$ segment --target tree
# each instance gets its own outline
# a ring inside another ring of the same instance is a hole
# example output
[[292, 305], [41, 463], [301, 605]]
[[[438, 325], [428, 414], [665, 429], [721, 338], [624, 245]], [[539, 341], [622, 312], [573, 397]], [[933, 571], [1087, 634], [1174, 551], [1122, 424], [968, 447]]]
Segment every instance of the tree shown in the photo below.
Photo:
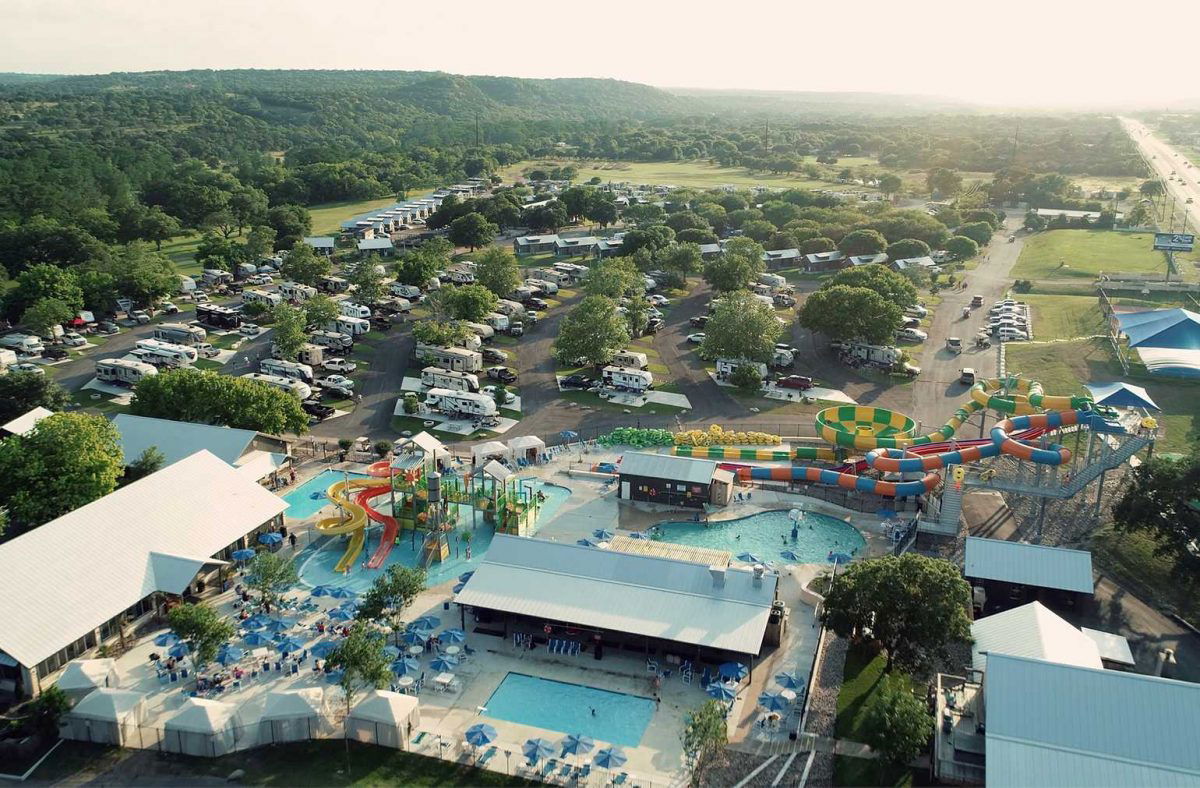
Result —
[[229, 271], [233, 269], [233, 264], [237, 257], [237, 251], [234, 245], [226, 238], [211, 232], [205, 232], [198, 244], [194, 257], [202, 268]]
[[118, 287], [116, 277], [108, 271], [90, 267], [77, 269], [77, 280], [83, 294], [84, 309], [103, 313], [117, 308], [117, 300], [121, 294]]
[[664, 271], [678, 278], [676, 285], [682, 287], [686, 282], [686, 278], [699, 272], [703, 267], [703, 261], [699, 245], [694, 243], [682, 242], [673, 244], [665, 249], [660, 253], [658, 262]]
[[242, 187], [232, 193], [229, 198], [228, 211], [232, 217], [236, 230], [240, 234], [244, 227], [255, 225], [266, 220], [268, 213], [268, 196], [262, 191], [253, 187]]
[[424, 320], [413, 325], [413, 336], [417, 342], [433, 346], [445, 347], [457, 345], [466, 339], [472, 333], [469, 328], [460, 322], [454, 321]]
[[157, 250], [161, 250], [162, 243], [182, 233], [182, 226], [179, 220], [165, 212], [159, 206], [153, 206], [146, 209], [138, 218], [136, 231], [137, 236], [145, 240], [154, 242]]
[[801, 242], [798, 248], [801, 253], [805, 255], [814, 254], [819, 254], [831, 252], [837, 250], [837, 245], [831, 238], [821, 236], [809, 239]]
[[979, 245], [972, 239], [961, 235], [949, 238], [945, 243], [945, 250], [959, 260], [967, 260], [976, 256], [979, 251]]
[[308, 429], [308, 418], [300, 406], [300, 400], [291, 393], [251, 379], [186, 368], [162, 373], [144, 378], [135, 386], [130, 412], [138, 415], [247, 429], [273, 434], [302, 433]]
[[782, 333], [782, 326], [775, 317], [774, 310], [747, 291], [742, 290], [730, 293], [721, 297], [705, 329], [705, 338], [700, 349], [701, 356], [712, 359], [724, 358], [767, 363], [772, 359], [775, 344]]
[[616, 309], [616, 305], [610, 298], [599, 295], [589, 295], [584, 298], [561, 320], [559, 332], [554, 344], [556, 357], [563, 365], [573, 365], [582, 360], [587, 364], [598, 367], [610, 361], [615, 354], [627, 345], [631, 338], [626, 320]]
[[385, 296], [387, 291], [384, 284], [384, 278], [378, 258], [372, 255], [360, 261], [348, 272], [347, 280], [352, 288], [353, 296], [356, 303], [370, 305], [380, 302]]
[[509, 250], [499, 247], [490, 247], [476, 256], [476, 270], [475, 275], [478, 283], [493, 293], [499, 298], [507, 298], [523, 282], [516, 257]]
[[698, 230], [691, 229], [680, 232], [676, 236], [676, 241], [680, 243], [705, 244], [716, 244], [720, 240], [716, 233], [712, 231]]
[[5, 423], [38, 407], [43, 407], [53, 411], [64, 411], [71, 401], [70, 394], [49, 375], [45, 375], [22, 371], [10, 371], [0, 377], [0, 423]]
[[930, 170], [927, 175], [926, 180], [927, 189], [931, 194], [946, 197], [950, 197], [962, 190], [962, 176], [955, 170], [943, 167], [939, 167]]
[[285, 304], [281, 304], [272, 308], [273, 341], [278, 350], [280, 359], [292, 361], [296, 360], [302, 347], [309, 339], [307, 329], [308, 317], [304, 310]]
[[839, 270], [823, 284], [824, 288], [840, 285], [870, 289], [889, 301], [898, 304], [902, 309], [917, 305], [917, 291], [910, 281], [902, 275], [883, 265], [876, 263]]
[[870, 229], [861, 229], [850, 232], [844, 236], [838, 248], [847, 256], [871, 255], [880, 253], [886, 250], [888, 246], [885, 238], [878, 231]]
[[723, 705], [715, 699], [711, 699], [686, 716], [681, 736], [682, 749], [690, 769], [690, 785], [695, 787], [701, 785], [708, 770], [718, 765], [728, 742], [728, 730]]
[[751, 394], [758, 392], [762, 385], [762, 377], [757, 368], [748, 364], [742, 364], [735, 368], [729, 379], [731, 383], [744, 393]]
[[127, 466], [122, 480], [124, 484], [131, 483], [160, 470], [165, 465], [165, 454], [156, 446], [147, 446], [134, 461]]
[[[781, 228], [798, 217], [799, 209], [795, 204], [781, 200], [773, 200], [763, 204], [761, 210], [765, 219], [777, 228]], [[745, 230], [745, 224], [742, 229]]]
[[0, 476], [5, 482], [0, 489], [0, 504], [7, 508], [12, 524], [23, 530], [28, 530], [83, 506], [113, 491], [124, 468], [123, 454], [115, 427], [105, 418], [76, 412], [55, 414], [41, 419], [28, 434], [10, 436], [0, 443]]
[[616, 300], [631, 294], [641, 295], [644, 291], [644, 279], [640, 272], [630, 260], [622, 258], [606, 258], [593, 266], [583, 280], [583, 289], [590, 295], [603, 296]]
[[456, 219], [449, 226], [448, 238], [457, 246], [467, 246], [473, 251], [478, 247], [488, 245], [494, 240], [499, 228], [480, 214], [473, 212]]
[[116, 288], [137, 305], [147, 306], [175, 292], [179, 284], [177, 269], [172, 261], [162, 253], [154, 251], [146, 244], [130, 244], [115, 254], [107, 270], [114, 275]]
[[994, 231], [999, 230], [1003, 223], [1002, 219], [992, 210], [984, 208], [979, 208], [964, 212], [963, 217], [963, 221], [968, 223], [981, 222], [986, 222]]
[[173, 633], [190, 646], [194, 665], [201, 666], [215, 659], [220, 645], [230, 640], [235, 635], [236, 629], [231, 621], [206, 604], [183, 603], [172, 608], [168, 613], [168, 623]]
[[65, 692], [56, 685], [51, 685], [44, 688], [34, 700], [29, 703], [25, 710], [32, 730], [44, 739], [48, 740], [58, 737], [60, 730], [60, 718], [70, 710], [71, 704]]
[[584, 215], [587, 209], [593, 189], [582, 186], [573, 186], [564, 190], [559, 194], [558, 199], [565, 209], [570, 220], [574, 222]]
[[434, 239], [400, 257], [395, 266], [395, 274], [398, 283], [426, 289], [430, 280], [449, 263], [450, 244], [442, 239]]
[[777, 229], [774, 224], [764, 220], [754, 220], [746, 222], [740, 229], [745, 237], [760, 243], [765, 243]]
[[30, 305], [45, 299], [54, 299], [66, 304], [73, 312], [83, 308], [83, 294], [74, 272], [49, 264], [37, 264], [26, 269], [16, 278], [16, 285], [5, 297], [4, 301], [6, 314], [11, 318], [19, 318]]
[[308, 326], [323, 326], [336, 319], [339, 314], [339, 309], [336, 302], [327, 295], [317, 295], [303, 303], [302, 309]]
[[1160, 180], [1145, 180], [1139, 187], [1139, 193], [1147, 197], [1153, 198], [1163, 194], [1165, 190], [1164, 186]]
[[885, 196], [890, 198], [899, 193], [903, 186], [903, 181], [899, 176], [891, 173], [886, 173], [879, 177], [878, 183], [878, 187]]
[[1123, 533], [1141, 533], [1153, 538], [1155, 554], [1171, 561], [1173, 574], [1179, 580], [1192, 585], [1200, 582], [1200, 553], [1196, 548], [1200, 540], [1200, 450], [1194, 448], [1189, 456], [1179, 459], [1157, 456], [1134, 469], [1132, 481], [1125, 489], [1113, 510], [1116, 528]]
[[247, 563], [246, 576], [247, 586], [260, 594], [260, 601], [265, 605], [276, 605], [283, 593], [298, 582], [298, 575], [295, 562], [276, 553], [268, 551], [260, 551]]
[[763, 257], [764, 251], [760, 245], [746, 238], [735, 238], [730, 241], [719, 255], [705, 264], [703, 275], [705, 280], [717, 291], [730, 292], [747, 287], [765, 268]]
[[877, 344], [889, 343], [902, 321], [902, 307], [866, 287], [852, 287], [844, 285], [837, 285], [821, 289], [809, 296], [799, 311], [798, 318], [800, 324], [812, 331], [820, 333], [831, 339], [844, 340], [859, 340]]
[[237, 231], [237, 224], [232, 212], [227, 209], [221, 209], [205, 216], [202, 222], [202, 226], [206, 228], [210, 228], [220, 233], [223, 238], [228, 239]]
[[309, 245], [301, 243], [295, 246], [283, 261], [280, 270], [281, 275], [289, 281], [314, 286], [321, 276], [328, 275], [332, 269], [331, 263], [328, 257], [316, 254], [314, 250]]
[[454, 319], [472, 322], [479, 322], [488, 314], [494, 310], [499, 299], [493, 292], [479, 284], [445, 288], [439, 294], [440, 300]]
[[54, 327], [72, 319], [76, 313], [69, 305], [56, 298], [44, 298], [32, 304], [26, 308], [21, 317], [20, 322], [30, 331], [36, 335], [46, 337], [52, 336]]
[[846, 571], [836, 577], [824, 603], [822, 622], [843, 638], [864, 638], [867, 632], [886, 649], [888, 673], [896, 664], [907, 670], [919, 669], [935, 658], [946, 658], [946, 647], [952, 642], [970, 638], [971, 589], [951, 562], [910, 552], [899, 556], [888, 556], [852, 563]]
[[665, 215], [664, 211], [660, 206], [650, 203], [638, 203], [625, 208], [622, 213], [622, 217], [626, 223], [631, 223], [638, 227], [646, 227], [656, 224], [661, 223]]
[[546, 204], [528, 209], [522, 214], [522, 220], [532, 229], [538, 231], [555, 231], [568, 223], [567, 211], [558, 200], [553, 200]]
[[891, 260], [900, 260], [916, 258], [928, 256], [931, 250], [928, 244], [918, 239], [910, 239], [903, 239], [891, 244], [887, 247], [888, 255]]
[[713, 230], [711, 223], [701, 216], [691, 211], [681, 211], [669, 215], [665, 221], [665, 225], [670, 228], [677, 234], [682, 231], [690, 229], [703, 230]]
[[[276, 233], [274, 229], [265, 225], [255, 225], [249, 232], [244, 243], [244, 250], [246, 258], [253, 261], [270, 256], [274, 248]], [[307, 243], [302, 245], [307, 247]]]
[[675, 232], [664, 225], [654, 225], [627, 232], [623, 239], [619, 254], [623, 256], [631, 256], [641, 249], [646, 249], [652, 256], [656, 256], [658, 252], [671, 244], [675, 239]]
[[975, 241], [978, 246], [986, 246], [990, 241], [994, 231], [992, 226], [987, 222], [981, 221], [961, 225], [957, 230], [958, 236], [963, 236]]
[[917, 697], [909, 687], [906, 677], [893, 675], [884, 677], [882, 685], [871, 697], [867, 705], [863, 722], [864, 742], [881, 755], [885, 761], [897, 766], [903, 766], [916, 759], [926, 746], [933, 732], [934, 720], [928, 711], [925, 700]]
[[284, 204], [274, 206], [268, 210], [266, 223], [276, 231], [276, 249], [293, 249], [302, 244], [303, 237], [311, 232], [312, 222], [310, 213], [304, 206], [293, 204]]
[[427, 581], [426, 569], [394, 564], [386, 569], [384, 573], [375, 579], [370, 589], [360, 597], [360, 603], [355, 617], [360, 621], [367, 621], [388, 626], [397, 637], [403, 629], [403, 620], [406, 611], [425, 588]]
[[[1025, 229], [1031, 232], [1039, 232], [1047, 228], [1047, 221], [1034, 210], [1031, 210], [1026, 213], [1023, 225]], [[1151, 210], [1140, 204], [1133, 209], [1145, 208], [1143, 214], [1147, 217], [1152, 216]], [[1142, 224], [1142, 222], [1130, 222], [1136, 226]]]
[[[362, 692], [387, 687], [392, 678], [391, 659], [384, 650], [386, 643], [377, 633], [361, 623], [354, 623], [349, 635], [337, 641], [337, 646], [328, 656], [327, 663], [330, 668], [342, 671], [338, 683], [343, 693], [345, 703], [347, 727], [350, 713], [356, 698]], [[347, 773], [350, 767], [350, 737], [348, 726], [345, 737]]]

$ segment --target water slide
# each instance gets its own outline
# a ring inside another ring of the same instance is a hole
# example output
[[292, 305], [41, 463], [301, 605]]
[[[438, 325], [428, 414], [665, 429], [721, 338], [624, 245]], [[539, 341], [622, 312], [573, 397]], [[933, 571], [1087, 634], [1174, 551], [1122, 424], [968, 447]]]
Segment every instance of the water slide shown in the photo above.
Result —
[[832, 461], [838, 460], [836, 450], [823, 447], [796, 447], [792, 449], [768, 449], [715, 446], [704, 447], [684, 445], [673, 446], [672, 454], [679, 456], [726, 460], [785, 461], [796, 459]]
[[[343, 511], [340, 515], [319, 520], [314, 527], [323, 535], [335, 535], [350, 534], [350, 539], [345, 552], [334, 567], [334, 571], [341, 573], [349, 571], [363, 547], [368, 519], [384, 523], [383, 542], [368, 562], [371, 569], [380, 567], [394, 543], [398, 525], [394, 518], [383, 514], [368, 505], [369, 500], [390, 490], [390, 482], [372, 478], [356, 478], [336, 482], [327, 489], [327, 497]], [[391, 470], [384, 461], [368, 467], [368, 472], [374, 477], [391, 475]], [[371, 565], [378, 557], [378, 565]]]

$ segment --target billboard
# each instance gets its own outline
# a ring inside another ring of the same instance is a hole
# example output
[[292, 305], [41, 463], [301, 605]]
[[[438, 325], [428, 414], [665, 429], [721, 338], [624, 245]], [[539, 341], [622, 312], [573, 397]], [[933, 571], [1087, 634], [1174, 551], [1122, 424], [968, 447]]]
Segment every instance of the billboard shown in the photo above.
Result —
[[1154, 250], [1188, 252], [1192, 251], [1194, 244], [1195, 236], [1190, 234], [1156, 233], [1153, 246]]

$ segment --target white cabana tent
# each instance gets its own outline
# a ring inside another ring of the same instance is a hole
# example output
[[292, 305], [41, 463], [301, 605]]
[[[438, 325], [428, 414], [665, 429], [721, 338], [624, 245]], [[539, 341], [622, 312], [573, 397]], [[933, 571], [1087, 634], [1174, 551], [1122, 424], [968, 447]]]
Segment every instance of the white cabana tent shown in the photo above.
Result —
[[511, 453], [509, 447], [503, 443], [498, 441], [488, 441], [473, 446], [471, 450], [474, 464], [479, 465], [484, 463], [490, 458], [501, 458], [507, 460], [511, 460]]
[[259, 721], [258, 743], [263, 744], [307, 740], [316, 737], [321, 724], [322, 689], [317, 688], [302, 689], [272, 692], [266, 697], [263, 711]]
[[116, 669], [115, 659], [105, 658], [103, 659], [79, 659], [68, 663], [55, 685], [65, 693], [72, 705], [76, 704], [98, 688], [118, 688], [120, 683], [120, 676]]
[[188, 698], [178, 712], [164, 723], [162, 747], [165, 751], [197, 756], [216, 757], [234, 752], [241, 732], [241, 726], [236, 707], [229, 703], [199, 698]]
[[353, 708], [346, 720], [346, 736], [354, 740], [402, 750], [420, 722], [418, 699], [414, 696], [382, 690], [376, 690], [367, 696]]
[[544, 441], [537, 436], [529, 435], [512, 438], [507, 443], [508, 448], [514, 458], [520, 458], [532, 463], [537, 461], [541, 453], [545, 451], [546, 446]]
[[145, 697], [142, 693], [110, 688], [98, 688], [80, 701], [70, 713], [63, 718], [60, 734], [63, 738], [121, 746], [139, 744], [138, 728], [146, 720]]

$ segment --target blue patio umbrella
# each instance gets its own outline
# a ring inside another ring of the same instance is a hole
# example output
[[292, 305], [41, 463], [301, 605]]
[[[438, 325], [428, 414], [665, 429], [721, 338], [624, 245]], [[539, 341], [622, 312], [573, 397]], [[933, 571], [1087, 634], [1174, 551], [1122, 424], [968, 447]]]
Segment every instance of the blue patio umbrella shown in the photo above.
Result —
[[295, 638], [287, 637], [276, 643], [276, 649], [281, 653], [289, 653], [303, 650], [304, 646], [303, 642]]
[[454, 644], [465, 642], [467, 635], [462, 629], [453, 628], [445, 630], [438, 635], [438, 638], [441, 643]]
[[597, 752], [593, 759], [593, 763], [600, 768], [609, 769], [618, 768], [627, 762], [627, 756], [617, 747], [611, 746], [602, 749]]
[[770, 711], [779, 711], [787, 709], [790, 705], [790, 700], [777, 691], [767, 691], [760, 694], [758, 699], [759, 705]]
[[452, 588], [452, 593], [456, 594], [463, 590], [465, 586], [465, 582], [461, 582], [456, 584]]
[[330, 596], [332, 591], [336, 586], [322, 584], [316, 586], [311, 590], [310, 594], [315, 597]]
[[577, 545], [581, 546], [590, 547], [597, 547], [597, 542], [586, 538], [577, 540]]
[[275, 633], [279, 633], [284, 632], [292, 628], [293, 624], [281, 619], [271, 619], [265, 624], [264, 628], [268, 631]]
[[168, 653], [170, 657], [180, 658], [190, 653], [190, 648], [188, 644], [184, 642], [177, 642], [169, 648]]
[[219, 649], [215, 660], [222, 665], [227, 666], [236, 663], [243, 659], [245, 655], [245, 651], [240, 648], [226, 644]]
[[421, 630], [430, 631], [437, 628], [441, 623], [438, 617], [431, 615], [422, 615], [408, 624], [407, 629], [412, 630]]
[[355, 598], [350, 598], [341, 603], [338, 607], [356, 611], [363, 603], [361, 599]]
[[737, 560], [749, 563], [761, 563], [762, 559], [752, 552], [744, 552], [737, 555]]
[[731, 701], [736, 697], [737, 693], [736, 687], [720, 682], [712, 682], [706, 689], [706, 693], [711, 697], [724, 701]]
[[327, 657], [337, 648], [338, 644], [330, 640], [321, 640], [316, 643], [309, 649], [313, 656], [317, 658], [323, 658]]
[[559, 743], [561, 750], [561, 756], [585, 754], [593, 749], [595, 743], [593, 739], [583, 734], [567, 734]]
[[236, 550], [231, 553], [231, 557], [238, 562], [250, 560], [256, 555], [256, 551], [249, 548], [244, 548], [242, 549]]
[[800, 689], [804, 687], [806, 683], [805, 678], [795, 672], [783, 672], [775, 676], [776, 683], [782, 687], [788, 689]]
[[283, 537], [280, 533], [273, 532], [259, 534], [258, 540], [261, 544], [268, 545], [278, 544], [283, 541]]
[[579, 438], [579, 434], [575, 431], [569, 430], [562, 430], [559, 434], [560, 438], [561, 438], [565, 441], [577, 440]]
[[603, 541], [611, 541], [614, 537], [614, 533], [605, 529], [597, 529], [593, 532], [593, 536], [597, 539]]
[[426, 632], [419, 630], [407, 630], [401, 637], [402, 641], [410, 645], [423, 645], [428, 641], [429, 636]]
[[827, 557], [828, 561], [835, 564], [849, 563], [852, 559], [851, 555], [841, 552], [830, 552]]
[[336, 599], [351, 599], [357, 596], [357, 593], [342, 586], [332, 586], [329, 592], [329, 596]]
[[478, 723], [468, 728], [465, 733], [464, 737], [466, 742], [472, 746], [477, 747], [489, 744], [496, 739], [498, 735], [497, 731], [493, 726], [483, 723]]
[[167, 632], [159, 635], [154, 639], [154, 645], [161, 647], [169, 647], [180, 641], [178, 635], [172, 632]]
[[474, 574], [474, 570], [473, 570], [462, 573], [458, 578], [459, 581], [464, 583], [468, 581]]
[[254, 630], [263, 628], [273, 620], [271, 618], [262, 614], [255, 614], [241, 623], [244, 628]]
[[458, 666], [458, 659], [450, 655], [439, 655], [430, 662], [430, 668], [436, 671], [443, 672], [452, 670]]
[[394, 645], [389, 644], [384, 646], [382, 650], [385, 655], [393, 659], [398, 658], [402, 653], [400, 648]]
[[263, 646], [272, 644], [273, 642], [269, 635], [259, 632], [251, 632], [243, 638], [243, 642], [253, 647]]
[[747, 668], [744, 664], [736, 662], [727, 662], [720, 665], [718, 669], [719, 675], [723, 678], [735, 680], [740, 680], [746, 677], [748, 672]]
[[398, 676], [410, 675], [420, 670], [420, 665], [419, 661], [412, 657], [404, 656], [392, 662], [390, 668]]
[[334, 609], [327, 614], [330, 619], [342, 621], [347, 621], [355, 618], [355, 611], [349, 608], [343, 607], [339, 607]]
[[802, 561], [801, 556], [791, 550], [784, 550], [780, 552], [780, 557], [785, 560], [792, 561]]
[[533, 738], [528, 740], [524, 743], [522, 751], [525, 756], [531, 763], [535, 763], [543, 759], [551, 757], [556, 750], [553, 743], [543, 738]]

